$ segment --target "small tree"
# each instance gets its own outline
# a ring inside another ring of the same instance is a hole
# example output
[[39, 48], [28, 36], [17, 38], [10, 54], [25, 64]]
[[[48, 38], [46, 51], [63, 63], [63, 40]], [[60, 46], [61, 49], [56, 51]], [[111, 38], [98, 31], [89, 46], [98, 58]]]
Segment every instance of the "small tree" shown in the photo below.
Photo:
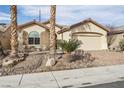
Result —
[[70, 62], [71, 60], [71, 52], [75, 51], [78, 47], [79, 49], [79, 47], [81, 44], [81, 42], [79, 40], [71, 39], [68, 41], [64, 41], [66, 40], [59, 42], [59, 46], [66, 52], [64, 60], [67, 62]]
[[70, 53], [77, 49], [80, 45], [82, 43], [78, 40], [74, 39], [70, 39], [69, 41], [65, 41], [64, 39], [63, 43], [61, 40], [60, 45], [60, 47], [65, 51], [68, 53]]
[[121, 51], [124, 51], [124, 39], [122, 39], [119, 43], [119, 47]]

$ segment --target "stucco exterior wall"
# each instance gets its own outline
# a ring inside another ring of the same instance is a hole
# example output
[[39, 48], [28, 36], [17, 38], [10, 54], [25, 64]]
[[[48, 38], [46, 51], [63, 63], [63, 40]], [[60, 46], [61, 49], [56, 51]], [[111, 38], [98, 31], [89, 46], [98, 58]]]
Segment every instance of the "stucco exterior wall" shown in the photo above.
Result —
[[63, 39], [62, 38], [62, 34], [57, 34], [56, 32], [57, 36], [57, 40]]
[[22, 29], [25, 31], [29, 33], [33, 31], [37, 31], [39, 34], [44, 31], [45, 31], [45, 28], [42, 27], [37, 25], [34, 25], [30, 26], [26, 28]]
[[49, 50], [49, 46], [50, 42], [49, 38], [50, 34], [49, 31], [43, 31], [45, 32], [41, 32], [40, 37], [41, 37], [40, 40], [40, 45], [43, 50]]
[[72, 38], [71, 34], [72, 36], [71, 32], [72, 34], [71, 30], [68, 31], [63, 33], [63, 40], [66, 40], [67, 41]]
[[[21, 30], [27, 32], [28, 34], [33, 31], [35, 31], [39, 33], [40, 37], [41, 40], [41, 33], [46, 31], [46, 29], [40, 26], [36, 25], [32, 25], [28, 27], [27, 27]], [[37, 45], [33, 45], [34, 46], [37, 48], [41, 48], [42, 47], [41, 44]], [[31, 45], [29, 45], [29, 46], [33, 46]], [[41, 43], [43, 42], [39, 42]]]

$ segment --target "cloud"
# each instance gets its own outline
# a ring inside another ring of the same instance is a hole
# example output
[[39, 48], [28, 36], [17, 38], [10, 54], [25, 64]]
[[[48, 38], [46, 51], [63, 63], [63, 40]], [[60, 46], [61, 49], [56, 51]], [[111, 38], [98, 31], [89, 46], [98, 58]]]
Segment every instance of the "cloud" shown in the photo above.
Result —
[[0, 12], [0, 21], [9, 21], [10, 19], [10, 15], [6, 13], [2, 12]]
[[[57, 17], [57, 23], [62, 24], [72, 24], [83, 20], [87, 18], [92, 18], [99, 22], [103, 24], [109, 24], [120, 25], [124, 24], [124, 9], [123, 11], [124, 7], [124, 6], [110, 5], [81, 5], [68, 5], [62, 6], [64, 5], [58, 5], [57, 8], [57, 14], [56, 19]], [[19, 6], [20, 10], [23, 15], [31, 17], [38, 16], [39, 12], [39, 8], [41, 11], [41, 17], [45, 19], [49, 19], [50, 13], [50, 6], [43, 5], [41, 6]]]

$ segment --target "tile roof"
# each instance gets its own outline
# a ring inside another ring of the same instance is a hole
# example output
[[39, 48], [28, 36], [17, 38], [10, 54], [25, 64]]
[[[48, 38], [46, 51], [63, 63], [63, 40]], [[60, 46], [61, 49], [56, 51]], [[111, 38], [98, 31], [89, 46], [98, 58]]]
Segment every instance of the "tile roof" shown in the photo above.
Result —
[[92, 19], [91, 18], [87, 18], [89, 19], [86, 19], [80, 22], [74, 24], [69, 27], [63, 29], [57, 32], [59, 33], [59, 34], [67, 31], [73, 28], [82, 24], [84, 24], [88, 22], [90, 22], [98, 26], [108, 32], [109, 32], [109, 29], [106, 27], [98, 23]]

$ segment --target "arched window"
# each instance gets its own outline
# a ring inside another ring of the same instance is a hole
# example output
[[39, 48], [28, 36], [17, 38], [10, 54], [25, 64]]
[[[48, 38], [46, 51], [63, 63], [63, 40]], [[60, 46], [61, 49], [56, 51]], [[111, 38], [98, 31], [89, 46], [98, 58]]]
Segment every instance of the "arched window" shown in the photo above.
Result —
[[32, 32], [30, 32], [29, 35], [29, 44], [36, 44], [34, 45], [40, 44], [40, 37], [38, 32], [34, 31]]

